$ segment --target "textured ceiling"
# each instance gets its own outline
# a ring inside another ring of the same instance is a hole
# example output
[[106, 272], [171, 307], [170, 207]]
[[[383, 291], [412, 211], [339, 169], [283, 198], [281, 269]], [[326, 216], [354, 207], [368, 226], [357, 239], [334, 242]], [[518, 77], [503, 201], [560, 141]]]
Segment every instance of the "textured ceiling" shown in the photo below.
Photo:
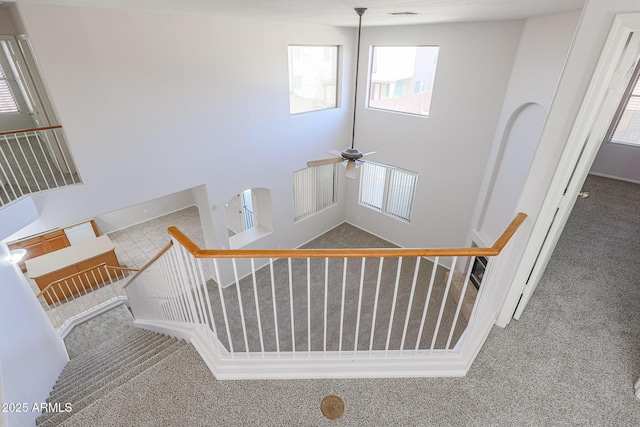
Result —
[[[363, 18], [363, 26], [384, 25], [398, 25], [428, 23], [515, 19], [581, 9], [586, 0], [354, 0], [176, 0], [14, 0], [20, 3], [33, 3], [142, 10], [159, 10], [211, 14], [258, 19], [342, 26], [357, 26], [357, 16], [353, 10], [354, 7], [367, 7], [368, 11]], [[395, 12], [414, 12], [418, 14], [413, 16], [390, 16]]]

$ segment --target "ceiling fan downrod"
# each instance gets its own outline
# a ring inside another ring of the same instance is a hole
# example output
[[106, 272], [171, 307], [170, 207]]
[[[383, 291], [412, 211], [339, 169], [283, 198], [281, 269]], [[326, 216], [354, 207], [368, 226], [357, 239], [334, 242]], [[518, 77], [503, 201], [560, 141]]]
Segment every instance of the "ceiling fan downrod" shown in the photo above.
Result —
[[357, 43], [356, 66], [354, 85], [354, 98], [353, 111], [352, 134], [352, 140], [351, 149], [353, 150], [355, 146], [355, 129], [356, 119], [358, 84], [359, 67], [360, 55], [360, 45], [362, 22], [362, 16], [368, 8], [354, 8], [359, 17], [358, 32]]

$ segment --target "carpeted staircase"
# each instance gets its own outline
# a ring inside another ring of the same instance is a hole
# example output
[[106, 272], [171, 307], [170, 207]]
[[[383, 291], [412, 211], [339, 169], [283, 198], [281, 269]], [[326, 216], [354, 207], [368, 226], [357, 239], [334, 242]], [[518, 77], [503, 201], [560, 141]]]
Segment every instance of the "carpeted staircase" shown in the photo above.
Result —
[[59, 425], [100, 399], [187, 345], [186, 342], [160, 334], [137, 328], [134, 328], [120, 336], [105, 342], [68, 362], [59, 377], [47, 401], [52, 412], [45, 412], [37, 420], [36, 425], [46, 427]]

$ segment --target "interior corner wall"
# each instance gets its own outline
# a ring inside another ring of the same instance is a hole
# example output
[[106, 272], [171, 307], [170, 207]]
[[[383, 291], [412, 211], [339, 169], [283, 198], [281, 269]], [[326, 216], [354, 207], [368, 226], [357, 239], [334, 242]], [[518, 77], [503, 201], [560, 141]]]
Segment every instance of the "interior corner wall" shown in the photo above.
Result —
[[14, 35], [18, 34], [15, 27], [11, 14], [9, 10], [5, 8], [0, 8], [0, 34], [5, 35]]
[[[545, 119], [557, 87], [580, 16], [580, 11], [570, 12], [529, 18], [526, 21], [511, 74], [479, 194], [473, 221], [473, 233], [471, 239], [482, 245], [491, 245], [515, 215], [515, 209], [532, 161]], [[514, 126], [518, 127], [520, 134], [516, 136]]]
[[0, 375], [3, 384], [4, 402], [11, 403], [27, 403], [28, 411], [24, 413], [16, 412], [7, 412], [6, 417], [9, 426], [21, 426], [34, 425], [39, 412], [32, 410], [34, 404], [45, 402], [57, 378], [68, 359], [64, 343], [55, 331], [32, 291], [24, 276], [16, 265], [8, 261], [9, 251], [5, 243], [0, 243], [0, 327]]
[[[358, 204], [358, 181], [350, 182], [347, 200], [347, 220], [403, 247], [443, 247], [462, 246], [465, 242], [470, 225], [478, 191], [494, 135], [514, 61], [524, 21], [507, 21], [367, 28], [363, 29], [359, 80], [363, 89], [359, 91], [355, 145], [363, 151], [379, 151], [367, 159], [419, 172], [411, 223], [402, 222]], [[435, 45], [440, 47], [429, 118], [365, 108], [368, 76], [368, 53], [371, 45]]]
[[623, 13], [640, 12], [640, 4], [635, 0], [588, 0], [584, 8], [554, 97], [542, 133], [522, 194], [516, 209], [529, 215], [526, 221], [514, 236], [494, 269], [498, 274], [494, 277], [496, 297], [492, 303], [500, 314], [498, 325], [505, 326], [511, 319], [525, 283], [513, 283], [516, 273], [549, 188], [575, 121], [616, 14]]
[[[326, 149], [342, 149], [350, 135], [352, 71], [355, 42], [355, 29], [293, 24], [180, 13], [117, 10], [18, 3], [19, 14], [35, 52], [47, 91], [59, 118], [84, 183], [32, 195], [42, 215], [42, 231], [170, 194], [204, 185], [210, 205], [221, 207], [234, 195], [247, 188], [265, 187], [272, 190], [274, 232], [254, 244], [259, 247], [294, 247], [343, 221], [345, 208], [327, 209], [301, 227], [293, 222], [293, 172], [305, 167], [306, 161], [326, 157]], [[288, 64], [288, 44], [342, 45], [339, 108], [296, 115], [289, 115]], [[227, 241], [224, 209], [211, 210], [216, 244]]]
[[640, 147], [620, 144], [610, 143], [603, 141], [590, 171], [591, 174], [636, 183], [640, 183]]
[[182, 209], [186, 208], [195, 204], [194, 197], [191, 190], [186, 190], [175, 193], [115, 211], [100, 215], [94, 218], [96, 224], [101, 234], [105, 234], [167, 214]]

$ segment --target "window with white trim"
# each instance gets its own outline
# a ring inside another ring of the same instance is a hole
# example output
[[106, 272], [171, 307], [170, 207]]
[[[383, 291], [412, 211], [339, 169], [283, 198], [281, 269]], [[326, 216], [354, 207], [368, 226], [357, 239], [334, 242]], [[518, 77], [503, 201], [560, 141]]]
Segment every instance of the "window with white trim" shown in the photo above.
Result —
[[612, 143], [636, 146], [640, 146], [640, 64], [635, 72], [627, 90], [626, 94], [621, 103], [607, 135], [606, 141]]
[[360, 177], [360, 186], [359, 203], [362, 205], [398, 219], [410, 222], [418, 176], [417, 172], [401, 169], [393, 166], [369, 162], [365, 162], [362, 166]]
[[11, 88], [10, 83], [4, 71], [0, 65], [0, 113], [18, 113], [19, 110], [16, 99]]
[[439, 51], [439, 46], [373, 46], [371, 62], [368, 108], [425, 116], [429, 114]]
[[294, 202], [294, 222], [298, 222], [337, 203], [338, 181], [337, 177], [338, 165], [334, 163], [320, 166], [310, 167], [294, 172], [293, 176]]
[[338, 46], [309, 46], [289, 45], [288, 49], [290, 106], [290, 114], [295, 114], [324, 109], [335, 108], [337, 104]]

